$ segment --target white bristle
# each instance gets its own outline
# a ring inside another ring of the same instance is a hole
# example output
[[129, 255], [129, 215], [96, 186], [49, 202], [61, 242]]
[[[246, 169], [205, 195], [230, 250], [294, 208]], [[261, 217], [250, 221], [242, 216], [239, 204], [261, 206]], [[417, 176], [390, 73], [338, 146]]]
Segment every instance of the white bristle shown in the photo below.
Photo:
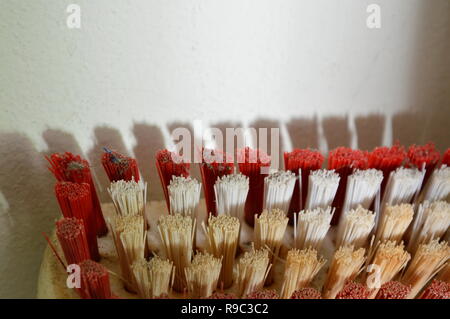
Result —
[[356, 208], [359, 204], [364, 208], [368, 209], [373, 201], [376, 195], [379, 190], [381, 183], [383, 179], [383, 174], [380, 170], [372, 169], [366, 170], [357, 170], [352, 174], [348, 178], [347, 182], [345, 198], [342, 210], [344, 214], [348, 211]]
[[353, 209], [344, 214], [341, 219], [338, 226], [338, 231], [336, 241], [336, 247], [339, 247], [353, 245], [357, 248], [363, 247], [366, 243], [369, 235], [374, 227], [375, 223], [375, 213], [366, 209], [359, 205], [356, 209]]
[[421, 196], [421, 201], [436, 201], [444, 199], [450, 194], [450, 168], [443, 164], [443, 166], [434, 170]]
[[111, 197], [115, 208], [116, 213], [120, 216], [135, 215], [144, 215], [146, 202], [147, 187], [147, 183], [142, 181], [136, 182], [134, 180], [128, 181], [121, 180], [114, 182], [112, 182], [110, 186], [107, 190]]
[[214, 186], [216, 201], [217, 214], [227, 214], [239, 218], [239, 220], [243, 220], [245, 203], [249, 189], [249, 178], [241, 173], [236, 174], [231, 174], [218, 178]]
[[182, 177], [173, 176], [168, 189], [170, 201], [170, 206], [171, 214], [182, 214], [183, 216], [187, 216], [196, 217], [196, 211], [199, 203], [201, 190], [201, 185], [195, 178], [187, 177], [188, 178]]
[[382, 211], [388, 205], [396, 205], [404, 203], [410, 203], [416, 193], [420, 190], [424, 176], [426, 170], [420, 171], [416, 168], [408, 168], [400, 167], [390, 173], [382, 201], [381, 206]]
[[321, 245], [330, 227], [330, 223], [335, 209], [329, 206], [326, 208], [320, 208], [320, 207], [310, 210], [304, 210], [299, 213], [297, 219], [297, 227], [295, 233], [295, 244], [297, 249], [305, 249], [310, 247], [317, 250], [320, 250]]
[[290, 171], [280, 171], [269, 174], [264, 180], [264, 204], [263, 208], [269, 210], [275, 209], [279, 209], [287, 213], [289, 208], [293, 193], [296, 180], [296, 177], [294, 173]]
[[443, 201], [439, 201], [431, 203], [428, 200], [419, 205], [410, 229], [408, 249], [410, 251], [415, 251], [420, 244], [425, 244], [434, 239], [439, 239], [444, 236], [450, 225], [450, 203]]
[[319, 207], [324, 208], [331, 206], [333, 200], [335, 196], [339, 185], [340, 177], [334, 170], [319, 169], [310, 173], [308, 181], [308, 189], [306, 201], [305, 205], [305, 209], [309, 210], [314, 209]]

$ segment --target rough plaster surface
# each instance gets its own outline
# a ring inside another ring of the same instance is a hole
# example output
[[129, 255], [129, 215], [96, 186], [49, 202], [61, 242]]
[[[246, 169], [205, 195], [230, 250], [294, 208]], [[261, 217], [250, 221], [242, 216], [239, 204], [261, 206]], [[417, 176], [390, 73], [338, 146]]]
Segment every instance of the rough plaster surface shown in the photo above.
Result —
[[[137, 157], [145, 179], [150, 181], [150, 199], [160, 198], [161, 192], [155, 173], [152, 153], [170, 142], [170, 129], [181, 125], [193, 128], [194, 120], [202, 120], [205, 126], [226, 127], [230, 126], [281, 127], [282, 148], [313, 146], [324, 151], [339, 144], [369, 148], [398, 139], [405, 144], [434, 140], [440, 149], [448, 147], [448, 130], [450, 115], [450, 2], [446, 0], [425, 1], [411, 0], [280, 1], [259, 0], [205, 1], [46, 0], [26, 1], [0, 0], [0, 297], [33, 297], [44, 243], [40, 232], [50, 230], [59, 213], [52, 191], [53, 182], [42, 155], [65, 150], [81, 153], [91, 161], [99, 183], [101, 199], [108, 200], [104, 190], [105, 178], [98, 162], [100, 146], [109, 145]], [[371, 31], [365, 27], [366, 5], [373, 2], [379, 3], [382, 10], [382, 28]], [[65, 24], [66, 5], [78, 2], [82, 11], [82, 30], [68, 30]]]

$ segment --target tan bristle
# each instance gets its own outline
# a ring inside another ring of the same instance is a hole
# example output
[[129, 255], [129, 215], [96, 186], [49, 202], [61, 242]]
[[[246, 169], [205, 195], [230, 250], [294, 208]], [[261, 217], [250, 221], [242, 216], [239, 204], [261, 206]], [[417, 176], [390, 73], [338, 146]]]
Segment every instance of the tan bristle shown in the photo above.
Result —
[[173, 287], [176, 291], [181, 292], [186, 288], [186, 281], [184, 269], [190, 265], [192, 259], [196, 220], [191, 218], [190, 216], [184, 216], [180, 214], [173, 215], [167, 215], [161, 216], [158, 222], [158, 227], [164, 250], [166, 257], [174, 263], [176, 273]]
[[262, 289], [267, 276], [272, 266], [269, 263], [269, 251], [266, 249], [261, 249], [257, 250], [253, 249], [250, 251], [245, 253], [240, 259], [237, 266], [237, 276], [238, 292], [239, 296], [245, 296], [255, 291]]
[[136, 286], [131, 268], [132, 263], [145, 257], [146, 243], [146, 239], [147, 233], [144, 220], [144, 216], [138, 215], [128, 215], [124, 216], [116, 216], [112, 221], [108, 221], [112, 234], [118, 257], [121, 270], [122, 276], [125, 281], [126, 288], [131, 291], [136, 291]]
[[450, 262], [447, 262], [446, 264], [440, 272], [438, 276], [438, 279], [442, 281], [446, 282], [450, 284]]
[[[255, 215], [254, 234], [255, 249], [267, 248], [271, 251], [270, 258], [270, 262], [273, 266], [278, 256], [283, 240], [287, 225], [289, 220], [285, 212], [279, 209], [274, 209], [269, 211], [265, 210], [259, 216]], [[266, 282], [267, 285], [272, 283], [273, 277], [273, 268], [269, 273]]]
[[368, 237], [372, 230], [375, 224], [375, 213], [366, 209], [359, 205], [356, 209], [353, 209], [343, 214], [339, 223], [336, 241], [336, 247], [347, 246], [353, 245], [357, 248], [365, 246], [367, 242]]
[[118, 216], [137, 215], [144, 216], [145, 211], [147, 188], [147, 183], [142, 181], [135, 182], [133, 177], [133, 181], [127, 181], [121, 180], [111, 183], [110, 187], [107, 189], [112, 199], [116, 212]]
[[164, 260], [157, 256], [155, 256], [149, 261], [142, 259], [134, 262], [131, 267], [136, 281], [137, 292], [140, 298], [151, 299], [160, 297], [168, 294], [173, 281], [174, 271], [174, 267], [172, 262], [168, 260]]
[[450, 225], [450, 203], [440, 201], [431, 203], [426, 200], [424, 203], [420, 204], [417, 211], [408, 234], [409, 239], [408, 250], [414, 252], [417, 248], [419, 244], [426, 243], [433, 239], [440, 239], [448, 229]]
[[289, 250], [287, 256], [283, 281], [281, 289], [281, 298], [287, 299], [291, 297], [294, 291], [308, 286], [320, 270], [325, 264], [326, 260], [319, 256], [315, 249], [308, 248], [303, 250], [293, 249]]
[[376, 237], [375, 242], [381, 242], [390, 240], [391, 241], [400, 242], [403, 236], [411, 222], [413, 218], [414, 213], [413, 208], [411, 204], [399, 204], [401, 205], [386, 206], [380, 218], [379, 224], [376, 233]]
[[220, 274], [222, 257], [217, 258], [208, 253], [197, 253], [194, 257], [192, 263], [184, 269], [186, 278], [188, 291], [193, 298], [205, 298], [211, 296], [216, 289]]
[[400, 281], [405, 284], [411, 285], [411, 291], [407, 299], [413, 299], [432, 277], [440, 270], [450, 257], [450, 248], [445, 240], [441, 243], [437, 240], [432, 240], [429, 244], [420, 244], [414, 255], [404, 275]]
[[362, 268], [365, 261], [365, 249], [361, 248], [355, 251], [354, 246], [348, 246], [346, 247], [341, 247], [335, 252], [329, 268], [326, 281], [323, 288], [323, 296], [327, 299], [334, 299], [340, 290], [341, 291], [347, 281], [352, 280], [356, 277]]
[[232, 285], [233, 279], [233, 269], [236, 252], [239, 240], [240, 223], [238, 218], [223, 214], [216, 217], [211, 215], [208, 220], [208, 227], [203, 222], [202, 225], [207, 239], [209, 252], [216, 257], [222, 257], [222, 267], [219, 282], [223, 284], [223, 288], [228, 288]]
[[303, 249], [310, 247], [319, 250], [326, 235], [330, 227], [331, 220], [335, 209], [328, 206], [327, 208], [320, 208], [320, 207], [310, 210], [302, 210], [297, 216], [297, 224], [294, 233], [294, 237], [296, 248]]
[[170, 208], [171, 214], [181, 214], [185, 216], [190, 216], [194, 219], [196, 217], [197, 209], [199, 203], [201, 190], [201, 184], [197, 180], [190, 177], [177, 176], [173, 176], [168, 187], [168, 191], [170, 203]]
[[367, 269], [375, 275], [373, 276], [368, 275], [368, 279], [373, 277], [376, 282], [371, 282], [367, 281], [367, 286], [371, 289], [370, 299], [375, 298], [379, 289], [380, 289], [382, 285], [392, 280], [407, 264], [411, 257], [409, 253], [405, 249], [403, 242], [398, 244], [394, 241], [389, 241], [384, 243], [380, 244], [371, 263], [372, 268]]

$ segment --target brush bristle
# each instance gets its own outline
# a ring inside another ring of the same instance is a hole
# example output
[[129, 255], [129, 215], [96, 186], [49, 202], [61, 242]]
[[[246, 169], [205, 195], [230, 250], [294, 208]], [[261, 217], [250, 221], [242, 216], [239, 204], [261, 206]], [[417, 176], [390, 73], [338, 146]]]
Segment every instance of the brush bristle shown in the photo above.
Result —
[[279, 299], [279, 296], [276, 290], [272, 289], [272, 290], [263, 289], [263, 290], [254, 291], [246, 296], [246, 299]]
[[322, 299], [321, 293], [316, 289], [312, 288], [301, 288], [301, 289], [294, 291], [290, 299]]
[[421, 299], [450, 299], [450, 284], [439, 280], [433, 280], [431, 284], [426, 288], [421, 297]]
[[238, 157], [239, 169], [241, 173], [249, 178], [249, 190], [245, 205], [245, 220], [250, 226], [254, 226], [254, 215], [257, 214], [259, 215], [263, 209], [264, 179], [269, 174], [270, 158], [263, 150], [257, 149], [256, 150], [246, 147], [246, 148], [238, 150]]
[[126, 156], [116, 151], [110, 150], [105, 148], [101, 160], [103, 166], [108, 177], [111, 183], [120, 180], [130, 181], [134, 179], [137, 183], [140, 179], [140, 176], [136, 159]]
[[83, 299], [109, 299], [113, 297], [110, 286], [109, 275], [108, 270], [104, 266], [91, 260], [86, 260], [80, 263], [81, 283], [80, 294]]
[[381, 287], [377, 294], [376, 299], [406, 299], [409, 293], [410, 293], [411, 287], [403, 284], [401, 282], [395, 281], [389, 281], [381, 286]]
[[341, 291], [337, 294], [336, 299], [368, 299], [370, 292], [363, 284], [355, 282], [351, 281], [353, 282], [348, 282]]

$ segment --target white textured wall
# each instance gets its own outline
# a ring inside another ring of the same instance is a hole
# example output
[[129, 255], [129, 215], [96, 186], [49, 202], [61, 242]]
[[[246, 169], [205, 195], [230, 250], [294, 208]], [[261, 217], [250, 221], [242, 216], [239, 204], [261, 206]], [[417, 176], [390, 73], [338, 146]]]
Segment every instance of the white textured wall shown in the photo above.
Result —
[[[339, 144], [369, 148], [398, 139], [406, 144], [434, 140], [441, 149], [448, 146], [448, 129], [450, 114], [450, 1], [388, 0], [379, 1], [347, 0], [343, 1], [253, 0], [214, 1], [114, 0], [44, 0], [24, 1], [0, 0], [0, 297], [32, 297], [44, 242], [39, 233], [50, 230], [58, 211], [52, 192], [53, 181], [46, 169], [43, 154], [67, 150], [84, 154], [92, 161], [101, 187], [106, 183], [97, 159], [101, 145], [109, 145], [138, 157], [145, 178], [150, 179], [152, 199], [160, 195], [151, 160], [152, 153], [169, 142], [170, 129], [181, 124], [190, 124], [197, 119], [208, 125], [216, 125], [281, 127], [284, 149], [294, 146], [315, 146], [324, 151]], [[80, 4], [82, 11], [82, 30], [70, 30], [65, 26], [66, 6], [70, 3]], [[380, 4], [382, 12], [382, 29], [370, 30], [365, 26], [368, 3]]]

